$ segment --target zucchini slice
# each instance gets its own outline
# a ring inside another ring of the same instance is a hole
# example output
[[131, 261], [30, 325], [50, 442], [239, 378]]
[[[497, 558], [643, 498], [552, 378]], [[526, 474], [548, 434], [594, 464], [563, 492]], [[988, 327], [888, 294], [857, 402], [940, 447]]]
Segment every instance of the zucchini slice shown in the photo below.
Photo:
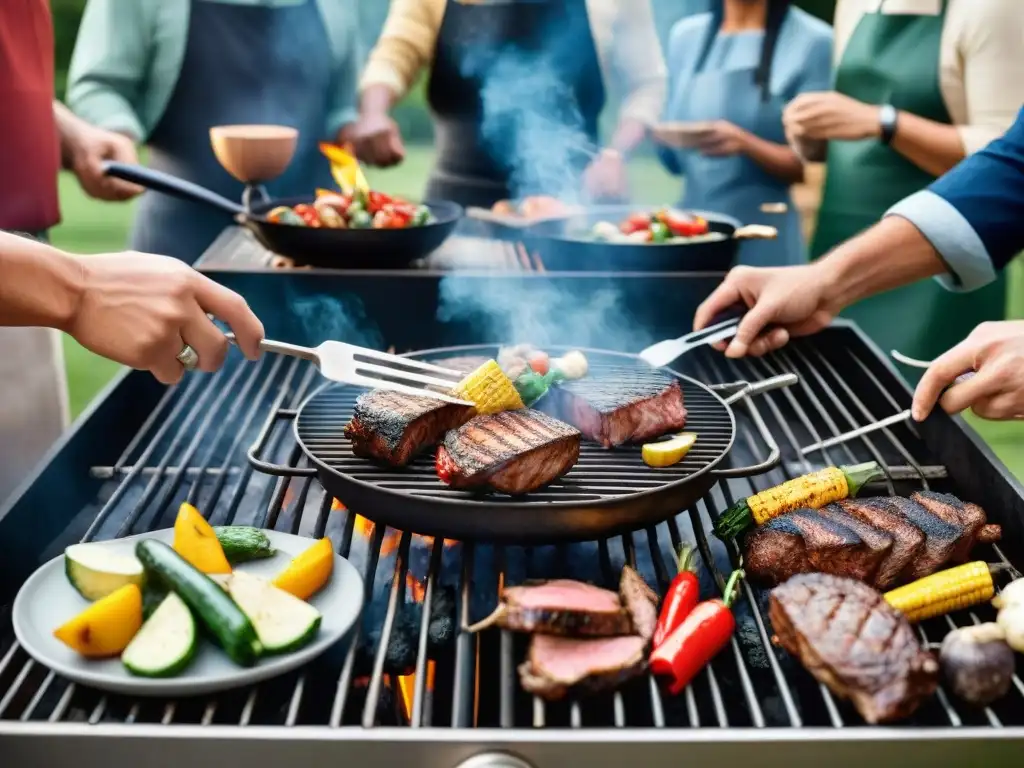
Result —
[[318, 610], [309, 604], [276, 587], [268, 581], [244, 572], [234, 572], [226, 581], [226, 587], [231, 597], [252, 622], [262, 646], [267, 653], [285, 653], [296, 650], [311, 641], [318, 631], [322, 617]]
[[197, 643], [196, 623], [188, 606], [177, 594], [170, 592], [132, 640], [121, 656], [122, 663], [131, 674], [147, 677], [169, 677], [177, 675], [187, 667], [194, 655]]
[[116, 591], [127, 584], [134, 583], [141, 588], [145, 581], [145, 572], [141, 563], [135, 556], [114, 554], [103, 542], [70, 545], [65, 551], [65, 573], [70, 583], [86, 600], [97, 601]]

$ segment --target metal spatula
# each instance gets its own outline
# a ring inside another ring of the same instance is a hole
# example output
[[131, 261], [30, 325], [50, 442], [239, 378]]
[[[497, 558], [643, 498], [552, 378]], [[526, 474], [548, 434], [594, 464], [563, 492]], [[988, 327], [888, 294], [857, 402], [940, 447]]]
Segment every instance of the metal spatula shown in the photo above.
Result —
[[[260, 342], [260, 350], [304, 359], [313, 363], [324, 377], [330, 380], [355, 386], [388, 390], [417, 396], [428, 397], [454, 404], [470, 406], [474, 404], [428, 388], [438, 387], [446, 391], [450, 390], [465, 377], [464, 373], [415, 360], [335, 341], [327, 341], [314, 348], [305, 347], [265, 339]], [[235, 336], [228, 332], [227, 337], [234, 344]]]

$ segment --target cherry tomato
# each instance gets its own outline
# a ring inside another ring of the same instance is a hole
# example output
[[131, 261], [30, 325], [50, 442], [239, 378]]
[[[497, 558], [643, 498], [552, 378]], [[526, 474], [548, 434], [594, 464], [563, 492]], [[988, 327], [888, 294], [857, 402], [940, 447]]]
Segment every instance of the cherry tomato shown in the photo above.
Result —
[[294, 207], [294, 211], [303, 221], [308, 227], [317, 228], [321, 227], [322, 223], [318, 214], [314, 207], [309, 204], [299, 204]]
[[695, 217], [691, 218], [684, 215], [665, 210], [657, 212], [657, 218], [668, 227], [673, 235], [682, 236], [692, 236], [704, 234], [708, 233], [708, 226], [706, 220], [700, 217]]
[[630, 216], [620, 224], [620, 231], [624, 234], [628, 235], [640, 231], [648, 229], [651, 221], [650, 215], [637, 213]]
[[401, 229], [406, 226], [402, 218], [394, 213], [383, 210], [381, 210], [374, 214], [372, 227], [378, 229]]
[[542, 376], [547, 374], [550, 368], [550, 360], [548, 355], [542, 352], [532, 356], [529, 360], [529, 365], [531, 369]]
[[383, 193], [371, 190], [368, 195], [367, 202], [367, 209], [371, 214], [375, 214], [382, 209], [384, 205], [389, 204], [394, 202], [393, 198]]

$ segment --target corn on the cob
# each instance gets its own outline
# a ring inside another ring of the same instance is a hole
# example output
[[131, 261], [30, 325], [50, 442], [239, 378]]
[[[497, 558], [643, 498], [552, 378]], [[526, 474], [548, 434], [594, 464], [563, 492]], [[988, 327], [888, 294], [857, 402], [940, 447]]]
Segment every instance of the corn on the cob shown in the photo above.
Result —
[[882, 475], [882, 470], [875, 461], [862, 464], [842, 467], [830, 467], [796, 478], [737, 502], [722, 514], [714, 528], [715, 535], [724, 540], [734, 537], [753, 525], [760, 525], [783, 513], [802, 508], [818, 509], [830, 503], [856, 495], [864, 485]]
[[994, 595], [993, 567], [983, 561], [976, 561], [938, 572], [888, 592], [883, 596], [891, 606], [905, 615], [910, 622], [914, 623], [989, 601]]
[[462, 380], [451, 392], [454, 396], [474, 403], [479, 414], [491, 414], [506, 410], [520, 409], [525, 407], [522, 399], [512, 382], [504, 373], [495, 360], [489, 360]]

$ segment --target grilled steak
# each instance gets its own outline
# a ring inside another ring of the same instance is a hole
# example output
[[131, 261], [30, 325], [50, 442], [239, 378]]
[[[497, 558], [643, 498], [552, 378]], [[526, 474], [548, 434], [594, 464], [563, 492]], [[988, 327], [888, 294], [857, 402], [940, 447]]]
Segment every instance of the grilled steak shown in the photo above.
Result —
[[686, 418], [683, 396], [678, 380], [658, 371], [635, 368], [624, 368], [609, 372], [602, 371], [582, 379], [564, 382], [550, 391], [540, 402], [539, 407], [574, 426], [587, 438], [609, 448], [632, 442], [640, 442], [682, 428]]
[[903, 497], [879, 497], [868, 501], [886, 504], [922, 532], [925, 536], [925, 544], [923, 550], [911, 563], [909, 570], [904, 572], [904, 576], [908, 582], [931, 574], [949, 562], [959, 539], [965, 532], [964, 526], [945, 522], [916, 502]]
[[512, 631], [579, 637], [598, 637], [628, 635], [633, 631], [633, 622], [629, 613], [625, 610], [618, 593], [578, 581], [560, 579], [529, 585], [523, 585], [505, 588], [502, 592], [498, 608], [487, 618], [470, 628], [474, 632], [490, 626], [496, 625]]
[[921, 491], [913, 494], [910, 498], [947, 523], [962, 525], [965, 529], [955, 548], [951, 558], [953, 562], [960, 563], [967, 561], [976, 542], [989, 543], [1001, 539], [1001, 527], [997, 525], [987, 525], [987, 518], [983, 509], [978, 505], [964, 502], [952, 495], [928, 491]]
[[893, 561], [892, 555], [895, 541], [893, 536], [882, 530], [866, 523], [849, 513], [837, 504], [830, 504], [817, 511], [820, 515], [836, 523], [846, 526], [860, 537], [866, 547], [881, 558], [873, 578], [867, 583], [873, 583], [878, 589], [885, 589], [894, 584], [902, 568], [895, 568], [890, 565]]
[[892, 550], [880, 570], [884, 569], [887, 577], [897, 580], [912, 567], [913, 563], [925, 547], [925, 535], [915, 526], [886, 505], [878, 503], [873, 499], [847, 499], [837, 503], [842, 509], [863, 522], [891, 535], [894, 541]]
[[887, 551], [870, 548], [854, 530], [811, 509], [802, 509], [776, 517], [749, 533], [745, 542], [744, 567], [747, 573], [771, 584], [777, 584], [798, 573], [821, 572], [850, 577], [862, 581], [871, 581]]
[[645, 640], [650, 641], [653, 636], [658, 617], [658, 597], [643, 579], [641, 575], [627, 564], [623, 569], [620, 580], [619, 595], [630, 617], [633, 631]]
[[352, 419], [345, 429], [345, 435], [352, 440], [352, 450], [355, 455], [380, 461], [393, 466], [405, 466], [419, 451], [437, 444], [447, 431], [464, 424], [474, 412], [471, 407], [447, 403], [435, 399], [382, 390], [373, 390], [357, 398]]
[[459, 428], [448, 432], [438, 450], [436, 461], [437, 474], [442, 481], [456, 488], [488, 489], [514, 495], [528, 493], [562, 476], [574, 466], [579, 456], [580, 434], [577, 430], [538, 411], [523, 409], [475, 417]]
[[937, 686], [939, 664], [932, 655], [921, 649], [914, 631], [904, 616], [891, 607], [876, 590], [858, 581], [825, 574], [802, 574], [794, 577], [771, 591], [769, 615], [779, 643], [799, 660], [814, 677], [825, 684], [837, 695], [851, 700], [863, 718], [870, 723], [893, 721], [911, 715], [923, 699], [933, 694]]
[[526, 691], [551, 701], [564, 698], [571, 689], [592, 692], [613, 688], [625, 681], [640, 674], [646, 669], [647, 655], [647, 640], [635, 635], [600, 639], [584, 640], [537, 635], [532, 638], [527, 659], [518, 668], [521, 684]]

